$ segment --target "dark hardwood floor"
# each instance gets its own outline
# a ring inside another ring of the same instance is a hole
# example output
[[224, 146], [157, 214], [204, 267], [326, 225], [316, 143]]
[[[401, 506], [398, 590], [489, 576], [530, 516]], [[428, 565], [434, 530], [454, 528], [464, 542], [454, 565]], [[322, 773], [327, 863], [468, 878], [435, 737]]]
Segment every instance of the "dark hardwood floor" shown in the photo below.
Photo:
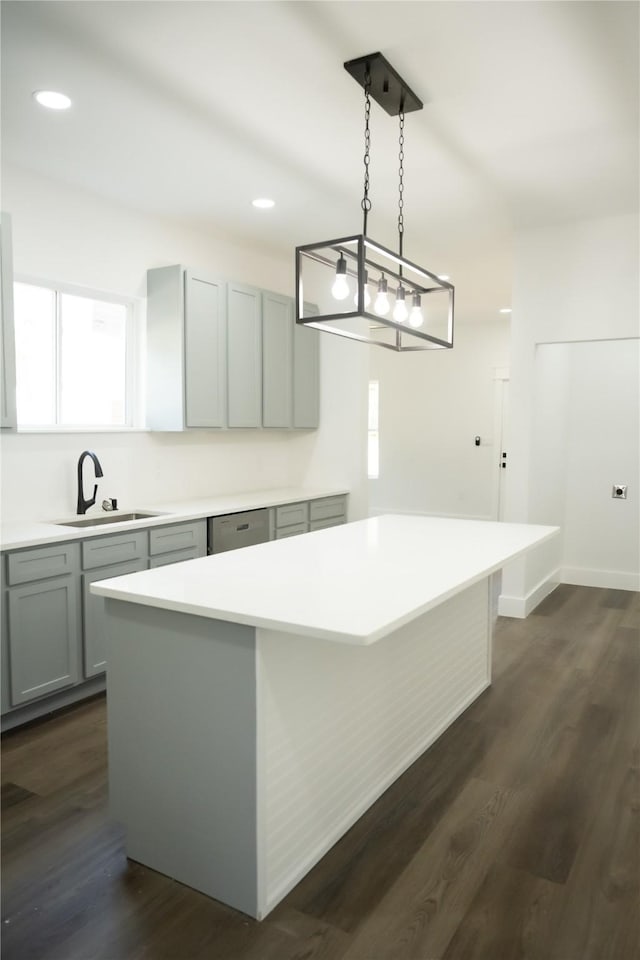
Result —
[[561, 585], [526, 621], [500, 619], [494, 644], [494, 685], [399, 779], [263, 923], [256, 922], [124, 857], [122, 832], [108, 819], [105, 700], [94, 700], [47, 721], [6, 735], [2, 742], [3, 869], [2, 960], [304, 960], [639, 960], [640, 754], [640, 594]]

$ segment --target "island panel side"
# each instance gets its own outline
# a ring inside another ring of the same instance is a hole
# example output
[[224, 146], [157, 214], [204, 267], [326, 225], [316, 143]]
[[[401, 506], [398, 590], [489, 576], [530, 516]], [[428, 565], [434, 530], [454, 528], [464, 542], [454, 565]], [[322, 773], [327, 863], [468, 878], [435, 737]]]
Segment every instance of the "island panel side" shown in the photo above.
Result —
[[113, 818], [125, 824], [127, 856], [252, 916], [257, 916], [257, 885], [255, 689], [255, 630], [249, 627], [107, 599], [107, 668], [110, 808]]
[[489, 577], [369, 646], [354, 646], [261, 628], [256, 631], [259, 750], [258, 812], [261, 842], [260, 916], [266, 915], [373, 803], [490, 684], [492, 615]]

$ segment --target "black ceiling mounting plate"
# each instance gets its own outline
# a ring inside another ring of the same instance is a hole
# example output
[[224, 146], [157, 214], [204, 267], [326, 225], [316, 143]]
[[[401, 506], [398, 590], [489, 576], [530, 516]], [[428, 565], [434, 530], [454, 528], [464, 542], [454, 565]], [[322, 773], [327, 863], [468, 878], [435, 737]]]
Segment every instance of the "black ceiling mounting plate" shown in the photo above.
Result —
[[370, 95], [390, 116], [397, 116], [402, 111], [406, 113], [422, 109], [423, 103], [415, 94], [379, 51], [344, 63], [344, 67], [364, 89], [366, 80], [367, 66], [370, 74]]

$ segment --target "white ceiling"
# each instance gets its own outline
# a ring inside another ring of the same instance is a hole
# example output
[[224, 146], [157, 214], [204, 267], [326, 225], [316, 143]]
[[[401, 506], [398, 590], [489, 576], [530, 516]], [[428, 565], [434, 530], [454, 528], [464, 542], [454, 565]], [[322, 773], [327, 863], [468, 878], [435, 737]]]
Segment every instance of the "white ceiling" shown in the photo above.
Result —
[[[424, 109], [406, 117], [405, 253], [412, 259], [473, 286], [474, 299], [490, 312], [508, 300], [510, 238], [513, 229], [638, 209], [638, 4], [634, 2], [483, 2], [269, 2], [211, 2], [207, 0], [32, 2], [3, 0], [2, 7], [2, 160], [93, 192], [141, 211], [224, 232], [275, 252], [361, 230], [363, 91], [342, 67], [344, 61], [380, 49], [425, 103]], [[397, 122], [373, 103], [370, 235], [394, 246], [397, 196]], [[33, 90], [60, 89], [74, 100], [67, 113], [46, 111], [31, 100]], [[272, 196], [278, 205], [269, 213], [253, 210], [252, 197]]]

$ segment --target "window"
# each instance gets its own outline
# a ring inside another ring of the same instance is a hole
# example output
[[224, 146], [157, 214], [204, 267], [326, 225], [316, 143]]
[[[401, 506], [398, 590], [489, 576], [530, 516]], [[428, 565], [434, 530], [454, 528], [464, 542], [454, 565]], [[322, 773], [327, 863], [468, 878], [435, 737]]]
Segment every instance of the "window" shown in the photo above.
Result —
[[369, 381], [368, 409], [368, 479], [377, 479], [379, 476], [379, 381]]
[[127, 428], [134, 423], [132, 373], [134, 350], [133, 301], [105, 297], [92, 293], [68, 292], [62, 287], [16, 282], [14, 286], [17, 416], [19, 428]]

